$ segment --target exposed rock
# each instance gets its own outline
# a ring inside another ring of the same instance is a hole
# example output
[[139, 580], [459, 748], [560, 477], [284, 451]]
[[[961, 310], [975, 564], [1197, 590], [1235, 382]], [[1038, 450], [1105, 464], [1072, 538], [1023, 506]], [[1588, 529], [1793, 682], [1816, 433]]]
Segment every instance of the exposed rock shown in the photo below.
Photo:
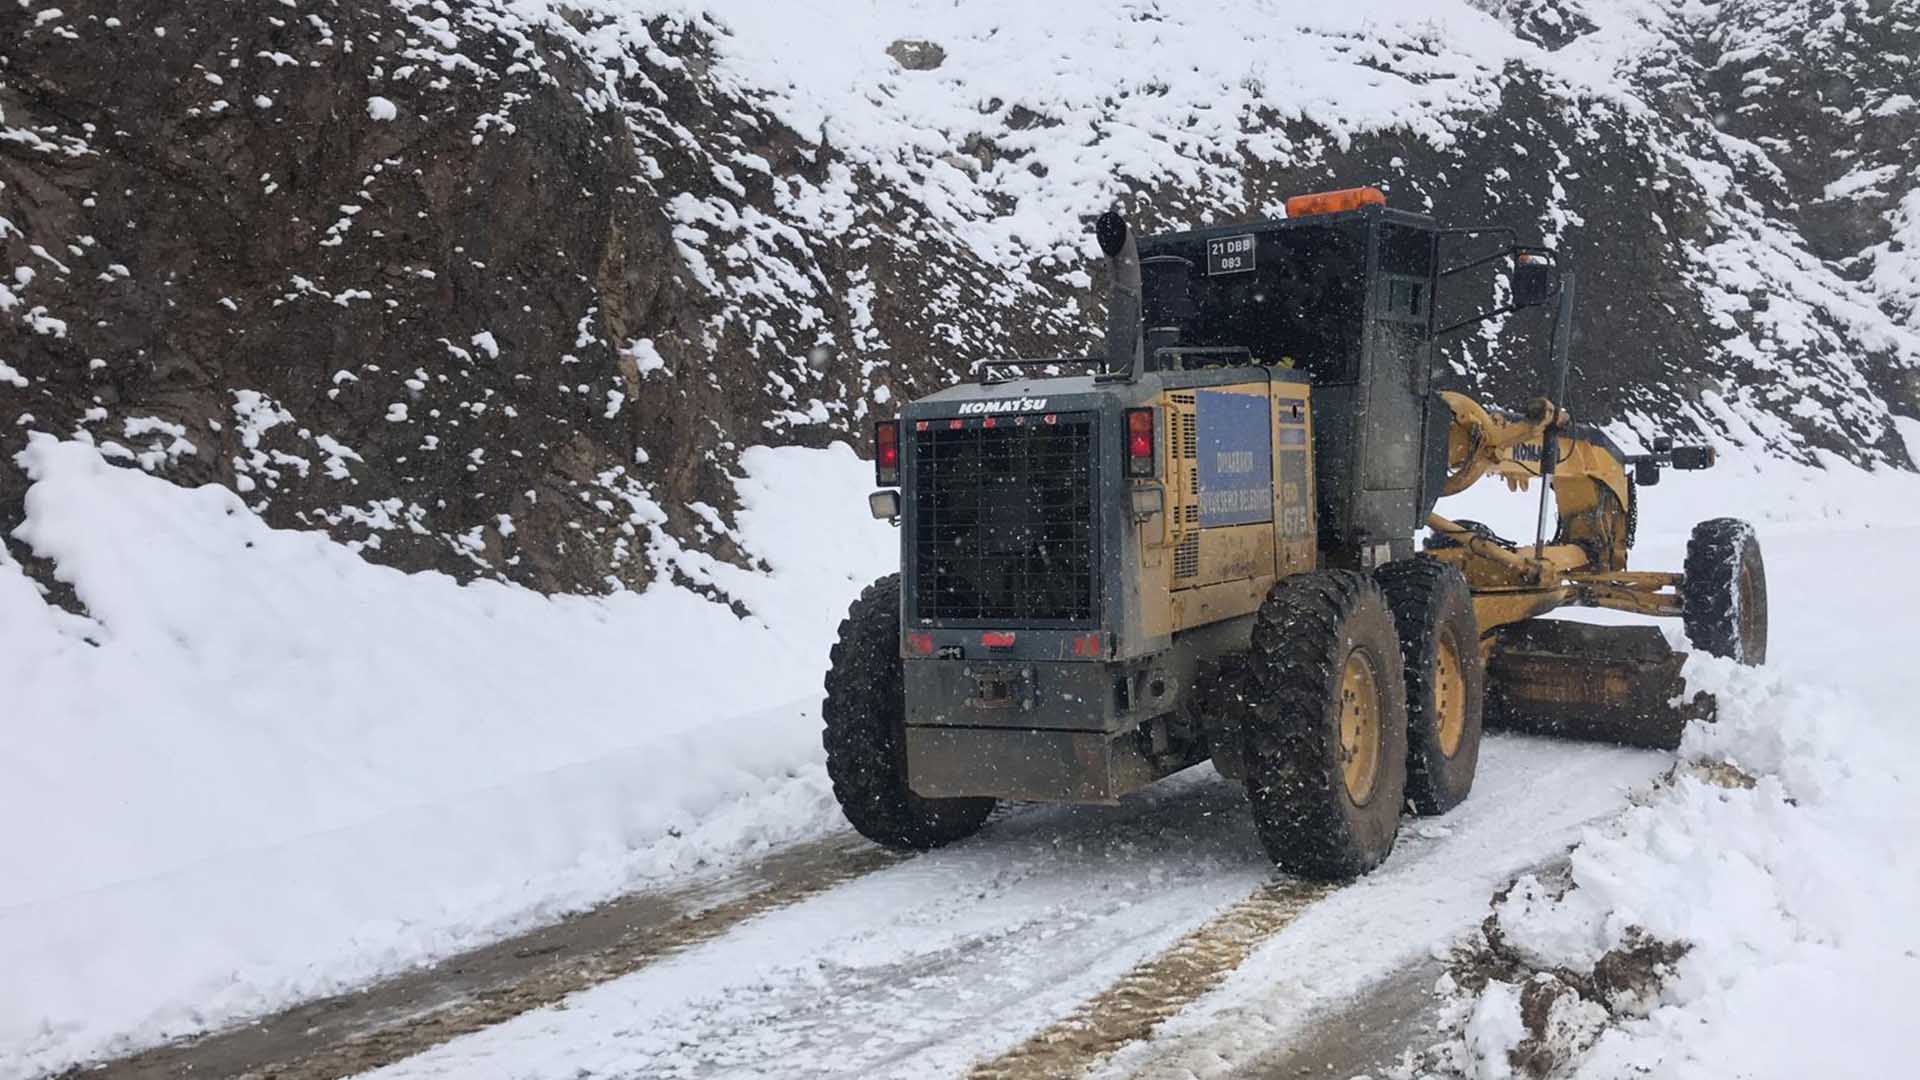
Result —
[[[565, 23], [529, 35], [436, 25], [389, 5], [347, 6], [309, 23], [268, 8], [204, 9], [74, 2], [44, 25], [14, 5], [0, 12], [0, 40], [32, 42], [0, 56], [0, 114], [35, 138], [0, 142], [0, 262], [37, 268], [22, 311], [0, 313], [0, 355], [22, 380], [0, 386], [0, 453], [11, 458], [29, 429], [77, 433], [183, 483], [225, 483], [275, 525], [324, 528], [379, 561], [577, 592], [642, 586], [662, 572], [704, 584], [682, 545], [739, 560], [738, 548], [705, 511], [730, 512], [734, 453], [755, 441], [821, 444], [859, 429], [876, 393], [898, 399], [948, 381], [959, 364], [930, 338], [935, 325], [1002, 354], [1036, 348], [1049, 319], [1001, 321], [974, 256], [915, 229], [917, 213], [853, 201], [863, 182], [824, 147], [810, 146], [748, 102], [723, 97], [702, 77], [708, 29], [661, 20], [622, 29], [628, 69], [603, 66]], [[909, 365], [815, 346], [862, 343], [874, 325], [927, 343]], [[19, 522], [25, 477], [0, 467], [0, 533]], [[839, 204], [830, 230], [785, 208], [796, 188]], [[60, 312], [61, 333], [32, 333], [23, 311]], [[68, 249], [58, 269], [33, 253]]]
[[[346, 5], [306, 19], [279, 8], [73, 1], [0, 10], [0, 453], [9, 458], [30, 430], [88, 434], [118, 459], [183, 482], [231, 485], [275, 525], [322, 528], [379, 561], [576, 592], [640, 586], [664, 574], [710, 588], [700, 556], [745, 560], [727, 525], [740, 446], [856, 440], [873, 414], [944, 383], [982, 356], [1080, 354], [1098, 334], [1104, 273], [1077, 232], [1117, 190], [1077, 162], [1149, 115], [1172, 154], [1143, 156], [1111, 177], [1142, 229], [1260, 216], [1302, 190], [1371, 182], [1449, 222], [1505, 221], [1558, 245], [1579, 272], [1574, 411], [1650, 433], [1724, 433], [1809, 462], [1820, 454], [1911, 467], [1890, 415], [1920, 415], [1920, 361], [1912, 282], [1920, 112], [1907, 98], [1920, 27], [1901, 5], [1755, 3], [1700, 22], [1673, 15], [1623, 77], [1635, 97], [1588, 95], [1520, 62], [1474, 76], [1492, 90], [1471, 112], [1402, 127], [1345, 129], [1265, 102], [1261, 78], [1227, 74], [1225, 91], [1250, 96], [1228, 142], [1180, 142], [1186, 118], [1152, 112], [1171, 87], [1158, 74], [1073, 106], [996, 87], [967, 103], [962, 127], [910, 148], [839, 146], [847, 129], [793, 130], [772, 87], [745, 86], [718, 61], [728, 31], [707, 16], [636, 17], [625, 4]], [[1538, 391], [1536, 330], [1505, 343], [1468, 338], [1445, 350], [1446, 382], [1509, 403]], [[1485, 0], [1480, 7], [1560, 55], [1584, 47], [1605, 20], [1584, 0]], [[1362, 48], [1352, 64], [1420, 84], [1442, 43], [1414, 38]], [[899, 39], [886, 51], [908, 71], [962, 68], [933, 41]], [[20, 520], [24, 476], [0, 465], [0, 533]]]
[[946, 52], [939, 44], [930, 41], [911, 39], [902, 39], [893, 41], [887, 48], [887, 54], [904, 69], [912, 71], [925, 71], [937, 69], [945, 62]]

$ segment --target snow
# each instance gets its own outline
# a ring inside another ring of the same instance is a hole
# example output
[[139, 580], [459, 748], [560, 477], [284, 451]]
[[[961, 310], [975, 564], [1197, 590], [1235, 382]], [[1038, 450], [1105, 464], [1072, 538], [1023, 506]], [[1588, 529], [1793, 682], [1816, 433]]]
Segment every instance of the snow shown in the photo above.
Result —
[[1474, 1080], [1497, 1080], [1510, 1074], [1507, 1057], [1526, 1035], [1526, 1030], [1520, 1019], [1520, 990], [1512, 984], [1494, 979], [1485, 988], [1469, 1022], [1466, 1036], [1474, 1070]]
[[[745, 451], [736, 533], [766, 574], [680, 552], [690, 569], [747, 603], [750, 619], [671, 585], [594, 601], [375, 568], [318, 534], [271, 530], [217, 486], [188, 490], [105, 462], [92, 446], [39, 436], [20, 462], [33, 479], [18, 537], [75, 587], [90, 619], [49, 607], [17, 565], [0, 563], [0, 673], [29, 732], [0, 763], [0, 839], [28, 871], [0, 881], [0, 1018], [0, 1076], [30, 1075], [339, 990], [645, 885], [707, 872], [792, 841], [843, 829], [819, 763], [816, 699], [820, 664], [847, 599], [893, 559], [897, 533], [857, 512], [871, 475], [847, 447]], [[1692, 676], [1721, 692], [1722, 721], [1690, 735], [1683, 757], [1732, 760], [1761, 779], [1749, 792], [1684, 779], [1625, 798], [1669, 763], [1668, 755], [1509, 738], [1489, 741], [1476, 797], [1447, 818], [1410, 827], [1386, 867], [1258, 950], [1227, 983], [1118, 1060], [1115, 1067], [1233, 1062], [1479, 922], [1496, 887], [1577, 840], [1571, 893], [1519, 888], [1501, 911], [1529, 955], [1580, 971], [1632, 926], [1694, 945], [1649, 1018], [1605, 1033], [1589, 1071], [1646, 1066], [1714, 1077], [1797, 1057], [1796, 1032], [1856, 1015], [1873, 1023], [1840, 1060], [1860, 1067], [1917, 1050], [1892, 1013], [1912, 984], [1920, 868], [1904, 841], [1915, 829], [1916, 739], [1905, 723], [1920, 675], [1898, 662], [1920, 594], [1905, 558], [1920, 540], [1920, 477], [1801, 467], [1731, 453], [1712, 473], [1671, 473], [1645, 496], [1641, 566], [1676, 566], [1691, 517], [1735, 512], [1756, 521], [1773, 575], [1775, 665], [1758, 674], [1697, 661]], [[724, 1053], [767, 1054], [780, 1040], [727, 1017], [792, 1013], [833, 987], [851, 988], [829, 1016], [808, 1005], [823, 1064], [904, 1059], [937, 1071], [1007, 1048], [1236, 899], [1267, 876], [1234, 790], [1203, 769], [1117, 811], [1047, 810], [1012, 816], [975, 843], [845, 886], [670, 962], [403, 1065], [394, 1075], [471, 1075], [476, 1060], [519, 1062], [528, 1076], [682, 1061], [620, 1031], [655, 1031]], [[1445, 510], [1524, 534], [1534, 498], [1476, 491]], [[281, 420], [272, 401], [236, 394], [241, 443]], [[1473, 1045], [1497, 1046], [1504, 1004], [1479, 1000]], [[909, 957], [940, 975], [890, 982]], [[955, 1005], [957, 986], [998, 986], [1002, 992]]]
[[639, 338], [629, 342], [625, 350], [635, 361], [638, 373], [643, 376], [665, 368], [664, 358], [659, 353], [652, 340], [647, 338]]
[[[1800, 467], [1722, 446], [1722, 463], [1705, 473], [1667, 473], [1660, 486], [1641, 490], [1642, 524], [1635, 568], [1678, 568], [1694, 519], [1739, 516], [1755, 522], [1768, 569], [1771, 630], [1769, 665], [1756, 671], [1703, 655], [1688, 660], [1688, 679], [1718, 695], [1719, 720], [1690, 729], [1678, 758], [1687, 763], [1729, 762], [1758, 778], [1753, 789], [1728, 788], [1691, 774], [1640, 790], [1626, 807], [1578, 831], [1569, 891], [1526, 874], [1494, 911], [1507, 944], [1538, 969], [1584, 972], [1632, 931], [1691, 946], [1647, 1017], [1597, 1032], [1590, 1016], [1573, 1017], [1583, 1036], [1566, 1045], [1593, 1047], [1570, 1074], [1600, 1080], [1633, 1075], [1707, 1077], [1887, 1075], [1888, 1064], [1920, 1057], [1920, 1034], [1903, 1017], [1920, 975], [1920, 852], [1909, 841], [1920, 829], [1920, 733], [1910, 723], [1920, 672], [1904, 660], [1915, 638], [1920, 589], [1909, 554], [1920, 547], [1920, 476], [1830, 463], [1825, 470]], [[1251, 957], [1234, 977], [1118, 1062], [1157, 1073], [1216, 1077], [1290, 1037], [1334, 1005], [1413, 961], [1435, 944], [1473, 936], [1487, 911], [1485, 889], [1477, 902], [1437, 919], [1437, 893], [1391, 904], [1393, 928], [1367, 928], [1368, 954], [1359, 959], [1315, 952], [1315, 940], [1351, 941], [1370, 913], [1348, 915], [1345, 940], [1307, 918]], [[1509, 1077], [1504, 1051], [1520, 1038], [1517, 986], [1496, 981], [1468, 1006], [1451, 1060], [1466, 1067], [1437, 1076]], [[1442, 503], [1441, 513], [1484, 521], [1511, 538], [1531, 540], [1536, 497], [1482, 485]], [[1451, 828], [1487, 808], [1485, 766], [1474, 797], [1443, 821]], [[1634, 621], [1632, 616], [1583, 610], [1566, 615], [1592, 621]], [[1456, 845], [1455, 871], [1485, 869]], [[1392, 882], [1392, 860], [1367, 885]], [[1662, 621], [1672, 640], [1683, 645], [1677, 625]], [[1911, 444], [1920, 425], [1902, 424]], [[1409, 937], [1408, 919], [1425, 925]]]
[[[1246, 153], [1269, 161], [1299, 150], [1279, 125], [1250, 125], [1250, 115], [1261, 108], [1324, 125], [1342, 146], [1358, 131], [1402, 126], [1439, 145], [1452, 141], [1446, 112], [1494, 103], [1504, 62], [1539, 54], [1486, 15], [1462, 3], [1395, 0], [1290, 9], [1247, 22], [1239, 9], [1220, 4], [1162, 5], [1133, 18], [1116, 19], [1100, 0], [1070, 0], [1048, 4], [907, 2], [853, 7], [822, 0], [783, 5], [779, 19], [751, 0], [717, 0], [703, 5], [726, 25], [721, 72], [744, 85], [782, 88], [767, 104], [791, 129], [842, 148], [917, 196], [972, 249], [1012, 270], [1039, 253], [1081, 246], [1085, 210], [1124, 194], [1122, 175], [1144, 183], [1172, 180], [1195, 189], [1196, 201], [1244, 202], [1237, 158], [1218, 158], [1217, 148], [1244, 145]], [[896, 39], [932, 39], [947, 55], [934, 71], [902, 71], [885, 50]], [[966, 156], [966, 140], [979, 132], [1001, 148], [998, 161], [976, 174], [945, 163]], [[1017, 109], [1062, 122], [1062, 126], [1020, 125]], [[1356, 48], [1380, 64], [1362, 75]], [[1004, 198], [1011, 211], [986, 212]]]
[[[594, 601], [379, 569], [317, 534], [270, 530], [221, 488], [183, 489], [105, 462], [90, 445], [36, 437], [21, 462], [33, 479], [18, 537], [76, 588], [90, 619], [50, 608], [15, 564], [0, 564], [0, 672], [31, 732], [0, 765], [0, 839], [29, 871], [0, 882], [1, 1011], [0, 1076], [29, 1075], [342, 989], [650, 883], [679, 880], [800, 839], [843, 830], [819, 763], [816, 679], [845, 601], [892, 559], [898, 534], [858, 512], [870, 473], [848, 448], [745, 452], [736, 533], [767, 573], [679, 555], [754, 612], [750, 619], [671, 585]], [[1783, 1060], [1805, 1075], [1857, 1072], [1920, 1052], [1897, 1013], [1914, 980], [1920, 861], [1911, 850], [1920, 742], [1906, 723], [1920, 673], [1900, 660], [1920, 590], [1905, 561], [1920, 540], [1920, 477], [1841, 465], [1815, 470], [1730, 452], [1719, 468], [1646, 489], [1640, 566], [1676, 566], [1692, 517], [1736, 513], [1756, 521], [1773, 577], [1774, 666], [1758, 673], [1696, 660], [1691, 677], [1721, 694], [1721, 722], [1690, 734], [1684, 759], [1734, 762], [1760, 779], [1750, 791], [1686, 779], [1649, 787], [1671, 756], [1508, 737], [1488, 741], [1475, 798], [1444, 819], [1410, 827], [1386, 866], [1263, 945], [1225, 982], [1112, 1065], [1218, 1076], [1328, 1007], [1474, 927], [1499, 885], [1574, 844], [1571, 892], [1518, 887], [1499, 915], [1527, 956], [1582, 971], [1632, 927], [1692, 946], [1648, 1018], [1607, 1029], [1588, 1056], [1587, 1074], [1754, 1075]], [[1016, 1043], [1257, 886], [1267, 875], [1235, 788], [1203, 769], [1112, 810], [1048, 809], [1012, 814], [977, 841], [858, 880], [623, 979], [394, 1067], [390, 1075], [573, 1075], [581, 1068], [693, 1075], [720, 1060], [788, 1063], [794, 1037], [817, 1049], [791, 1071], [950, 1072]], [[1464, 1039], [1490, 1077], [1515, 1032], [1509, 991], [1476, 1000]], [[1476, 491], [1444, 509], [1524, 536], [1534, 498]], [[282, 421], [270, 400], [240, 394], [241, 439]], [[1866, 1024], [1836, 1057], [1803, 1034]], [[1592, 1010], [1562, 1019], [1591, 1035]]]
[[372, 120], [382, 122], [390, 121], [396, 118], [398, 114], [398, 109], [394, 102], [384, 97], [378, 96], [368, 98], [367, 107], [367, 113]]
[[[1911, 526], [1767, 536], [1769, 569], [1774, 570], [1775, 666], [1757, 671], [1705, 656], [1690, 660], [1689, 683], [1717, 694], [1720, 720], [1690, 730], [1680, 757], [1698, 764], [1730, 763], [1756, 779], [1751, 789], [1687, 774], [1584, 836], [1572, 855], [1573, 888], [1558, 898], [1527, 883], [1496, 910], [1502, 932], [1538, 966], [1584, 971], [1635, 927], [1660, 940], [1687, 944], [1650, 1015], [1605, 1032], [1580, 1064], [1578, 1075], [1600, 1078], [1647, 1073], [1678, 1077], [1878, 1075], [1920, 1053], [1920, 1035], [1908, 1021], [1908, 1005], [1920, 979], [1920, 853], [1910, 840], [1920, 829], [1920, 740], [1910, 723], [1920, 675], [1899, 659], [1911, 646], [1920, 583], [1902, 569], [1920, 541], [1920, 530]], [[1839, 577], [1823, 572], [1839, 556], [1858, 572]], [[1800, 587], [1785, 605], [1776, 567]]]
[[[727, 934], [629, 975], [368, 1075], [383, 1080], [490, 1075], [536, 1078], [631, 1076], [676, 1080], [729, 1076], [920, 1078], [964, 1075], [972, 1063], [1015, 1046], [1271, 878], [1239, 786], [1201, 767], [1110, 807], [1040, 807], [1006, 816], [975, 840], [930, 853], [773, 912]], [[1424, 948], [1431, 922], [1477, 917], [1499, 877], [1562, 848], [1581, 822], [1603, 812], [1666, 764], [1661, 754], [1592, 746], [1565, 748], [1540, 739], [1498, 738], [1483, 749], [1484, 799], [1447, 844], [1404, 840], [1382, 871], [1338, 898], [1315, 905], [1294, 925], [1315, 951], [1293, 957], [1292, 977], [1339, 983], [1356, 933], [1391, 950]]]
[[757, 613], [744, 621], [723, 606], [671, 585], [602, 599], [544, 598], [519, 588], [374, 567], [320, 534], [267, 529], [229, 490], [185, 489], [105, 462], [92, 446], [35, 435], [20, 463], [33, 479], [17, 539], [54, 564], [92, 618], [49, 607], [16, 563], [0, 561], [0, 683], [8, 687], [8, 753], [0, 758], [0, 841], [12, 867], [0, 884], [0, 1078], [32, 1075], [341, 989], [668, 877], [682, 876], [841, 825], [819, 762], [817, 676], [840, 612], [896, 548], [897, 533], [857, 512], [817, 520], [818, 506], [860, 506], [871, 471], [848, 450], [749, 450], [744, 458], [738, 535], [773, 573], [714, 568]]

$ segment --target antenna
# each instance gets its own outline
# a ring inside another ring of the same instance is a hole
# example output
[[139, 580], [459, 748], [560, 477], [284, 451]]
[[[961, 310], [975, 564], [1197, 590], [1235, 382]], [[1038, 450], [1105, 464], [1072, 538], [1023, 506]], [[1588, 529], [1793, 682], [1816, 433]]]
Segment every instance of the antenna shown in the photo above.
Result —
[[1543, 431], [1540, 462], [1541, 488], [1537, 518], [1535, 559], [1544, 562], [1544, 543], [1548, 512], [1548, 497], [1557, 462], [1559, 442], [1556, 432], [1560, 415], [1565, 410], [1570, 368], [1570, 344], [1576, 276], [1572, 270], [1562, 268], [1559, 275], [1559, 295], [1552, 326], [1546, 394], [1553, 410]]

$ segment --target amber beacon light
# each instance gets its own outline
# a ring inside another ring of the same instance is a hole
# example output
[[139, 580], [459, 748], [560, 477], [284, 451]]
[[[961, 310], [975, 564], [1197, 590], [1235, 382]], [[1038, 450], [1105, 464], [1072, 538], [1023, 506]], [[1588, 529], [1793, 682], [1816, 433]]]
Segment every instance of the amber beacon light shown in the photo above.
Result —
[[1290, 218], [1341, 212], [1368, 206], [1384, 206], [1386, 202], [1383, 192], [1374, 187], [1360, 187], [1294, 196], [1285, 201], [1285, 215]]

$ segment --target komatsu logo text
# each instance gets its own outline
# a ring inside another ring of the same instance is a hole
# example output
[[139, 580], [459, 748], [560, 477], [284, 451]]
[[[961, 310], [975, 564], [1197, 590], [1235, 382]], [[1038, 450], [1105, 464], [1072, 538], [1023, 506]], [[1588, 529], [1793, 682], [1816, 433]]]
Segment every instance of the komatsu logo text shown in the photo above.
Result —
[[1047, 398], [1023, 398], [1017, 399], [960, 403], [957, 411], [963, 415], [993, 414], [1041, 411], [1046, 407]]

